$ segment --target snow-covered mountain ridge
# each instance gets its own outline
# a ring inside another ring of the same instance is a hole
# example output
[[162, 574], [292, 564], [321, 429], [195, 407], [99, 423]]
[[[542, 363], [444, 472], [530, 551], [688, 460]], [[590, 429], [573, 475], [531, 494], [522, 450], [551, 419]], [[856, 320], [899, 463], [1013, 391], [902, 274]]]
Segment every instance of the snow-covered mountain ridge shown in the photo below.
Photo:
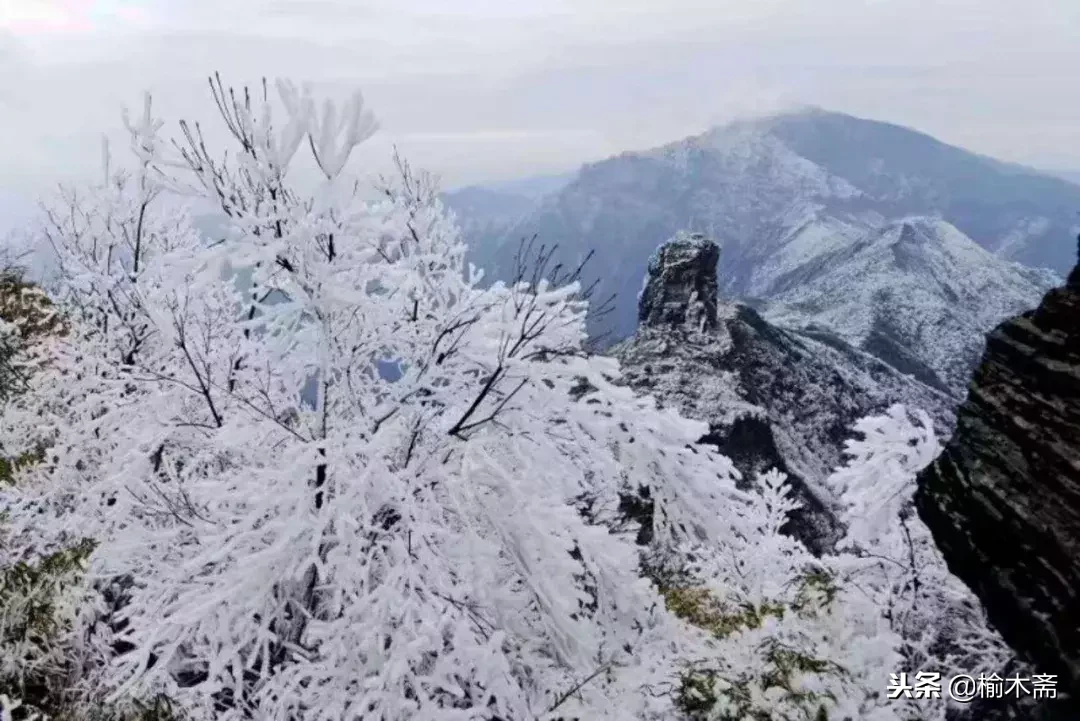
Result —
[[826, 548], [839, 530], [830, 508], [832, 500], [821, 484], [842, 461], [841, 451], [855, 421], [898, 402], [931, 412], [938, 432], [948, 435], [953, 425], [952, 397], [823, 331], [782, 329], [770, 323], [751, 307], [717, 297], [714, 267], [722, 254], [715, 243], [702, 237], [679, 234], [661, 245], [652, 257], [639, 304], [639, 327], [633, 336], [611, 349], [622, 365], [625, 381], [639, 392], [649, 394], [688, 417], [708, 422], [711, 434], [705, 439], [730, 457], [746, 478], [774, 467], [790, 475], [805, 507], [795, 518], [795, 533], [813, 549]]
[[[594, 273], [600, 276], [597, 297], [617, 294], [613, 312], [593, 320], [590, 331], [617, 339], [633, 334], [637, 322], [635, 300], [655, 242], [685, 228], [704, 232], [725, 247], [717, 270], [723, 295], [763, 305], [775, 322], [806, 328], [817, 324], [875, 352], [909, 372], [919, 366], [922, 379], [960, 394], [983, 335], [1002, 319], [1036, 304], [1044, 291], [1054, 283], [1051, 274], [1021, 270], [1016, 264], [1062, 271], [1071, 266], [1071, 240], [1080, 204], [1080, 185], [971, 153], [902, 127], [815, 110], [731, 124], [645, 152], [631, 152], [584, 166], [568, 184], [546, 195], [520, 216], [472, 216], [465, 192], [445, 196], [469, 230], [473, 259], [500, 278], [509, 272], [521, 238], [536, 235], [541, 242], [560, 245], [560, 259], [571, 264], [595, 250]], [[904, 218], [929, 237], [923, 262], [875, 251]], [[904, 333], [879, 333], [866, 345], [874, 318], [895, 318], [915, 311]], [[852, 318], [851, 308], [870, 298], [872, 307]], [[897, 292], [873, 294], [872, 288], [894, 288]], [[860, 277], [872, 267], [872, 280]], [[904, 288], [916, 288], [915, 301]]]
[[890, 223], [850, 244], [819, 255], [789, 272], [777, 276], [769, 289], [766, 316], [776, 324], [798, 328], [825, 328], [930, 384], [961, 395], [984, 346], [983, 334], [1011, 313], [1030, 306], [1034, 298], [1061, 282], [1054, 272], [1001, 261], [944, 220], [915, 217]]

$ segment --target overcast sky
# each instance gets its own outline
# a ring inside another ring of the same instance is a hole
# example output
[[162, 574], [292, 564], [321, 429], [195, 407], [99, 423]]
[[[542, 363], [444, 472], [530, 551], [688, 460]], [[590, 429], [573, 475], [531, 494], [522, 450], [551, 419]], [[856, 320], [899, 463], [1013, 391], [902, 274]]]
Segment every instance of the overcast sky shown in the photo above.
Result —
[[391, 143], [397, 143], [414, 163], [442, 174], [444, 187], [566, 169], [586, 161], [683, 137], [735, 116], [809, 104], [912, 126], [954, 143], [1001, 158], [1050, 168], [1080, 168], [1080, 0], [0, 0], [0, 210], [61, 179], [81, 178], [97, 169], [100, 132], [118, 130], [121, 105], [137, 105], [143, 89], [151, 89], [164, 116], [214, 119], [205, 84], [205, 74], [218, 69], [230, 83], [283, 75], [319, 83], [335, 94], [359, 86], [384, 129], [353, 161], [360, 173], [383, 169]]

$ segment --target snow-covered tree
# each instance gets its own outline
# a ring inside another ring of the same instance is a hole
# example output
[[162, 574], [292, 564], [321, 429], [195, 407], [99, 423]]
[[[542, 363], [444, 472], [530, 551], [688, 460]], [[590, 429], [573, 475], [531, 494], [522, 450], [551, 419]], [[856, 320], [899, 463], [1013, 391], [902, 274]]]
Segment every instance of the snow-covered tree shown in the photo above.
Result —
[[[838, 556], [846, 582], [861, 589], [883, 610], [885, 617], [902, 640], [899, 649], [903, 660], [893, 672], [938, 672], [945, 678], [964, 672], [976, 678], [1002, 671], [1012, 654], [988, 624], [979, 601], [963, 582], [951, 574], [929, 531], [914, 511], [915, 476], [941, 452], [930, 418], [923, 412], [910, 413], [903, 405], [893, 405], [883, 415], [866, 417], [854, 425], [861, 438], [847, 441], [848, 462], [827, 481], [844, 505], [841, 519], [848, 528]], [[897, 699], [897, 704], [907, 703], [906, 714], [915, 719], [944, 719], [948, 694], [941, 699]]]
[[789, 497], [784, 476], [774, 471], [758, 478], [753, 490], [731, 505], [725, 517], [730, 532], [718, 545], [697, 547], [688, 555], [695, 560], [662, 589], [672, 611], [711, 636], [702, 655], [684, 661], [678, 692], [680, 708], [694, 721], [733, 721], [737, 719], [890, 719], [908, 721], [943, 721], [949, 708], [946, 691], [938, 698], [888, 698], [884, 691], [892, 673], [938, 672], [944, 680], [958, 673], [989, 677], [1005, 668], [1012, 655], [989, 625], [975, 596], [948, 570], [927, 529], [912, 511], [915, 477], [940, 451], [929, 417], [899, 405], [855, 423], [857, 438], [847, 442], [848, 462], [831, 476], [828, 483], [842, 503], [841, 519], [848, 531], [835, 552], [815, 559], [803, 545], [779, 531], [799, 504]]
[[[586, 301], [575, 273], [541, 266], [514, 282], [481, 289], [479, 272], [465, 265], [463, 243], [428, 181], [405, 166], [378, 202], [365, 202], [341, 174], [352, 149], [376, 127], [356, 94], [342, 109], [288, 83], [278, 83], [278, 103], [225, 89], [217, 80], [213, 92], [236, 146], [231, 157], [208, 152], [198, 125], [182, 124], [185, 142], [169, 150], [148, 99], [140, 116], [126, 119], [136, 163], [86, 192], [68, 192], [51, 211], [43, 233], [58, 255], [55, 300], [66, 313], [67, 333], [42, 345], [30, 390], [4, 412], [4, 448], [35, 442], [48, 448], [44, 462], [24, 471], [6, 539], [6, 558], [45, 556], [81, 537], [95, 539], [82, 587], [85, 598], [68, 640], [83, 688], [117, 699], [169, 696], [193, 719], [413, 719], [646, 718], [655, 702], [641, 689], [669, 672], [682, 632], [640, 569], [632, 535], [612, 531], [621, 491], [648, 485], [656, 506], [649, 529], [656, 547], [717, 538], [732, 479], [729, 463], [688, 446], [705, 430], [614, 384], [616, 365], [584, 353]], [[167, 195], [179, 188], [217, 202], [230, 222], [224, 238], [207, 244]], [[288, 166], [305, 143], [327, 182], [309, 197], [286, 184]]]
[[25, 391], [28, 370], [26, 366], [28, 348], [43, 337], [60, 331], [60, 319], [51, 301], [42, 289], [26, 279], [24, 270], [17, 265], [9, 265], [0, 270], [0, 404]]
[[753, 489], [730, 507], [728, 535], [720, 546], [696, 548], [681, 578], [663, 589], [671, 610], [708, 634], [701, 655], [684, 660], [677, 694], [680, 708], [692, 721], [741, 721], [745, 719], [779, 719], [809, 721], [846, 718], [896, 720], [895, 709], [883, 698], [882, 670], [897, 666], [899, 640], [875, 605], [854, 587], [842, 582], [836, 558], [815, 558], [801, 543], [780, 531], [798, 506], [782, 473], [773, 470], [759, 477]]
[[[0, 692], [16, 696], [0, 696], [0, 716], [22, 719], [33, 716], [38, 705], [53, 695], [63, 674], [63, 657], [55, 643], [72, 617], [71, 590], [76, 584], [81, 564], [91, 549], [88, 543], [76, 543], [34, 560], [8, 556], [2, 524], [9, 514], [9, 496], [13, 493], [12, 484], [23, 470], [42, 460], [42, 447], [33, 443], [22, 443], [14, 449], [0, 444]], [[63, 330], [56, 308], [41, 288], [27, 281], [23, 269], [10, 263], [0, 274], [0, 404], [7, 404], [27, 391], [33, 370], [33, 348]]]

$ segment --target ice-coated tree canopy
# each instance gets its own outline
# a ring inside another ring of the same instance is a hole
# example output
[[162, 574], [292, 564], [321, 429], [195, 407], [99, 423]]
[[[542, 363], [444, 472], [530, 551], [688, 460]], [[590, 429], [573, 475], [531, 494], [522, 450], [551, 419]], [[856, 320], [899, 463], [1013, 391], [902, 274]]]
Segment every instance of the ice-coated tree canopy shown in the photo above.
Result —
[[[139, 118], [125, 117], [137, 165], [89, 192], [67, 195], [44, 229], [63, 270], [54, 294], [71, 315], [71, 331], [44, 347], [34, 389], [6, 414], [6, 449], [21, 439], [48, 444], [50, 458], [35, 473], [23, 502], [41, 509], [35, 517], [16, 513], [13, 543], [60, 544], [74, 535], [97, 540], [86, 574], [98, 584], [122, 584], [125, 602], [112, 613], [108, 646], [125, 645], [99, 679], [113, 696], [167, 694], [210, 718], [533, 718], [552, 710], [623, 719], [650, 673], [661, 672], [673, 637], [660, 597], [640, 573], [634, 535], [610, 529], [620, 490], [643, 485], [654, 489], [653, 537], [672, 548], [689, 535], [715, 537], [730, 467], [689, 446], [704, 430], [612, 385], [617, 367], [583, 351], [585, 300], [574, 276], [555, 284], [538, 275], [480, 290], [478, 272], [464, 265], [464, 244], [425, 177], [407, 168], [379, 202], [362, 202], [339, 176], [351, 149], [375, 129], [358, 94], [341, 109], [280, 83], [286, 119], [275, 128], [271, 102], [242, 101], [221, 88], [222, 109], [238, 146], [227, 163], [208, 154], [195, 126], [183, 125], [189, 145], [169, 148], [148, 102]], [[230, 221], [225, 238], [207, 245], [182, 212], [165, 209], [159, 197], [182, 186], [218, 202]], [[289, 163], [305, 137], [328, 182], [316, 198], [299, 197], [285, 183]], [[229, 273], [238, 267], [251, 269], [251, 286], [241, 291]], [[378, 368], [388, 361], [401, 371], [390, 378]]]

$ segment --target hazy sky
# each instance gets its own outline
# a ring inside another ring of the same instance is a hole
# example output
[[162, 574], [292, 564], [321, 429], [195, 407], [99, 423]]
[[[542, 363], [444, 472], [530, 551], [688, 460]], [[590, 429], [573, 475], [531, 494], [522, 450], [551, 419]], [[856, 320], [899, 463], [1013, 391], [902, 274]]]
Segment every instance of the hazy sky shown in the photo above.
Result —
[[81, 177], [97, 169], [100, 132], [118, 130], [121, 105], [137, 105], [143, 89], [153, 89], [156, 103], [170, 121], [182, 116], [214, 120], [204, 76], [217, 68], [232, 83], [282, 75], [319, 82], [335, 93], [360, 86], [385, 129], [352, 163], [359, 172], [384, 168], [390, 143], [397, 143], [414, 162], [442, 174], [445, 186], [567, 169], [583, 161], [675, 140], [737, 115], [810, 104], [905, 124], [986, 154], [1045, 167], [1080, 169], [1080, 0], [0, 0], [0, 210], [56, 180]]

